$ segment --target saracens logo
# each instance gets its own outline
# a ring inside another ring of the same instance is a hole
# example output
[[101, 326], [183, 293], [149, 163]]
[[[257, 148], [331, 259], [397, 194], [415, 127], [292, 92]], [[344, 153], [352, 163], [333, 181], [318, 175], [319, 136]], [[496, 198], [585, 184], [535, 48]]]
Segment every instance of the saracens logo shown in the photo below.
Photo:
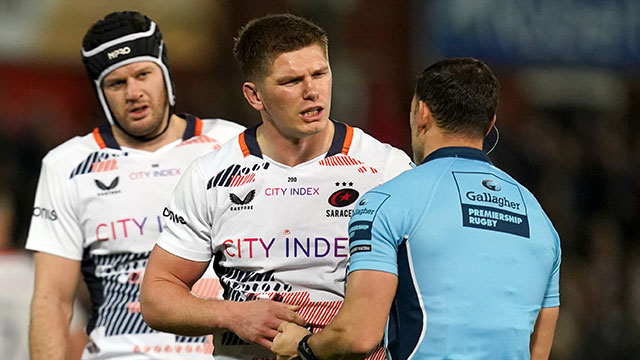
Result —
[[[335, 207], [344, 207], [349, 205], [353, 203], [358, 199], [359, 193], [357, 190], [350, 188], [342, 188], [332, 193], [328, 200], [329, 204]], [[348, 184], [344, 181], [343, 186], [345, 186]], [[349, 185], [351, 186], [354, 184], [350, 181]], [[340, 183], [335, 183], [339, 186]]]

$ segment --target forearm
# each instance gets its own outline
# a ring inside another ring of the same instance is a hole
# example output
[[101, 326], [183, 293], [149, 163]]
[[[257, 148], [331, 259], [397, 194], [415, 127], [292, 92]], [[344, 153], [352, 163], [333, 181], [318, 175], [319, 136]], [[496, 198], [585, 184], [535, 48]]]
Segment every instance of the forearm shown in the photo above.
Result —
[[549, 358], [556, 324], [559, 314], [559, 307], [553, 307], [551, 308], [542, 308], [538, 315], [534, 330], [531, 336], [530, 344], [531, 360], [545, 360]]
[[[363, 359], [379, 345], [384, 335], [384, 331], [392, 301], [397, 287], [397, 278], [394, 274], [376, 271], [363, 270], [354, 272], [349, 275], [345, 299], [342, 307], [335, 318], [320, 333], [313, 335], [308, 339], [308, 343], [315, 355], [321, 359]], [[376, 283], [376, 288], [370, 285]]]
[[343, 359], [365, 359], [368, 354], [379, 344], [380, 340], [375, 341], [362, 337], [357, 336], [358, 332], [344, 328], [334, 327], [331, 329], [326, 329], [319, 333], [311, 336], [308, 341], [309, 346], [313, 349], [314, 354], [319, 358], [324, 360]]
[[185, 286], [160, 279], [155, 279], [143, 285], [141, 293], [141, 311], [143, 317], [149, 326], [157, 330], [188, 336], [198, 336], [210, 334], [217, 329], [228, 328], [227, 316], [230, 312], [226, 308], [230, 306], [229, 302], [215, 299], [205, 299], [197, 297]]
[[31, 309], [29, 335], [29, 345], [30, 355], [32, 360], [66, 360], [69, 356], [69, 350], [67, 345], [69, 340], [69, 327], [73, 309], [71, 304], [65, 304], [58, 301], [53, 298], [45, 297], [36, 297], [32, 300]]

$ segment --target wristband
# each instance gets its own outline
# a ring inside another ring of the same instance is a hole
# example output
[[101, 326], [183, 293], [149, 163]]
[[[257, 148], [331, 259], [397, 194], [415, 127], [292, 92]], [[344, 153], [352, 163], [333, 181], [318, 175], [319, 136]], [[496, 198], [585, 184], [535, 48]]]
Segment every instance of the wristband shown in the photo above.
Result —
[[300, 341], [297, 348], [298, 356], [303, 360], [319, 360], [314, 354], [309, 346], [307, 342], [308, 338], [313, 334], [306, 334]]

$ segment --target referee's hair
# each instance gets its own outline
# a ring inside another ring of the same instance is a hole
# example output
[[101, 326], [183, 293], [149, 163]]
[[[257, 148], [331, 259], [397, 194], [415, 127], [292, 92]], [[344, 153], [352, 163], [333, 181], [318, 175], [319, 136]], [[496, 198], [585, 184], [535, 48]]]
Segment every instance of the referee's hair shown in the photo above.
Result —
[[468, 57], [466, 58], [450, 58], [439, 61], [426, 68], [418, 78], [415, 90], [416, 98], [428, 105], [437, 125], [447, 133], [458, 134], [475, 138], [483, 138], [488, 131], [496, 111], [498, 103], [499, 85], [498, 81], [488, 66], [478, 59]]

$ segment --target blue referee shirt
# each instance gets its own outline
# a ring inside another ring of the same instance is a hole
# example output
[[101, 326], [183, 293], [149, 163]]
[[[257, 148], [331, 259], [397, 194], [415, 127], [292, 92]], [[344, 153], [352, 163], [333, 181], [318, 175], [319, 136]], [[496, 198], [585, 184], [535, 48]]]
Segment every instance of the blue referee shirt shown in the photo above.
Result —
[[441, 148], [429, 155], [421, 165], [366, 193], [355, 208], [349, 227], [351, 257], [349, 272], [374, 269], [398, 275], [398, 288], [391, 310], [385, 338], [391, 359], [529, 359], [529, 341], [540, 307], [559, 307], [559, 272], [561, 253], [559, 237], [552, 224], [533, 195], [505, 172], [492, 165], [483, 151], [465, 147]]

